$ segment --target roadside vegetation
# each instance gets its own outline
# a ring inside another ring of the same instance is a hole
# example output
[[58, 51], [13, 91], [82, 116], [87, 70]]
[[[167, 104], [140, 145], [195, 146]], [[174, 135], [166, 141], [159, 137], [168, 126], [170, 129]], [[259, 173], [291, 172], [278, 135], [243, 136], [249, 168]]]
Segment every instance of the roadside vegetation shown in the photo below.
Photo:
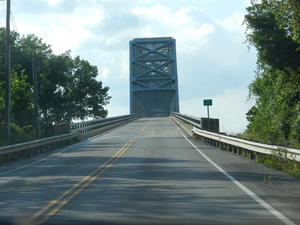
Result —
[[4, 120], [4, 99], [5, 95], [4, 60], [5, 29], [0, 27], [0, 59], [2, 63], [0, 63], [0, 146], [34, 139], [37, 135], [35, 129], [35, 121], [33, 81], [33, 66], [37, 72], [38, 82], [38, 93], [39, 109], [38, 113], [40, 118], [42, 138], [50, 135], [51, 128], [54, 124], [67, 123], [75, 119], [84, 119], [88, 117], [107, 117], [107, 111], [103, 107], [109, 103], [108, 87], [103, 87], [102, 83], [98, 78], [98, 69], [87, 61], [82, 59], [78, 56], [72, 57], [69, 51], [59, 55], [54, 54], [50, 46], [34, 35], [21, 36], [17, 32], [12, 32], [12, 40], [11, 57], [12, 61], [11, 72], [11, 80], [12, 140], [8, 141], [5, 137]]
[[247, 139], [260, 142], [282, 146], [300, 148], [300, 0], [253, 0], [250, 7], [247, 8], [247, 13], [245, 17], [245, 23], [247, 27], [247, 37], [248, 43], [256, 48], [258, 57], [256, 74], [256, 78], [249, 86], [249, 97], [255, 100], [255, 105], [248, 111], [247, 116], [249, 123], [246, 132], [241, 136]]
[[[228, 135], [252, 141], [269, 144], [278, 146], [278, 151], [274, 151], [272, 155], [266, 155], [258, 154], [256, 160], [271, 168], [283, 171], [295, 177], [300, 178], [300, 163], [287, 157], [287, 147], [300, 149], [300, 0], [251, 0], [251, 4], [247, 9], [244, 22], [247, 28], [246, 35], [248, 43], [256, 48], [258, 57], [257, 64], [256, 76], [249, 86], [249, 98], [254, 100], [255, 104], [246, 114], [249, 123], [245, 132], [236, 134]], [[265, 176], [265, 182], [270, 181], [271, 177]]]
[[247, 27], [247, 39], [248, 43], [256, 48], [258, 57], [257, 64], [256, 76], [254, 80], [249, 86], [249, 97], [255, 101], [255, 105], [250, 109], [246, 115], [249, 123], [245, 132], [236, 136], [253, 141], [281, 146], [273, 155], [259, 155], [256, 161], [264, 163], [266, 166], [283, 171], [295, 177], [300, 177], [300, 165], [297, 161], [288, 159], [285, 147], [291, 147], [300, 149], [300, 0], [252, 0], [245, 16], [245, 23]]
[[267, 167], [282, 171], [296, 177], [300, 178], [300, 165], [297, 161], [287, 158], [286, 152], [283, 148], [280, 152], [274, 152], [273, 155], [259, 155], [257, 158], [257, 162], [264, 163]]

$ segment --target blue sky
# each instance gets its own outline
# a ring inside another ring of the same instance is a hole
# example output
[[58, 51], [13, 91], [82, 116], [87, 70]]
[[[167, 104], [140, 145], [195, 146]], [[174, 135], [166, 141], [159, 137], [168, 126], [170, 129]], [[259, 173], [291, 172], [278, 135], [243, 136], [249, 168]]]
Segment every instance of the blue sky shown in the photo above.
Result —
[[[12, 0], [12, 11], [16, 24], [11, 27], [22, 34], [34, 33], [53, 47], [54, 52], [58, 54], [70, 49], [73, 55], [79, 55], [99, 67], [99, 77], [105, 85], [110, 87], [111, 102], [108, 108], [110, 116], [129, 114], [129, 41], [135, 38], [145, 37], [169, 36], [176, 39], [179, 86], [179, 96], [181, 113], [202, 117], [206, 117], [206, 109], [202, 104], [203, 99], [208, 98], [214, 99], [211, 109], [211, 116], [220, 119], [221, 130], [232, 133], [241, 132], [246, 128], [247, 123], [245, 114], [253, 103], [247, 101], [249, 83], [255, 78], [256, 60], [256, 51], [245, 43], [245, 27], [242, 25], [246, 7], [250, 5], [250, 0], [108, 0]], [[0, 2], [1, 27], [5, 24], [5, 2]]]

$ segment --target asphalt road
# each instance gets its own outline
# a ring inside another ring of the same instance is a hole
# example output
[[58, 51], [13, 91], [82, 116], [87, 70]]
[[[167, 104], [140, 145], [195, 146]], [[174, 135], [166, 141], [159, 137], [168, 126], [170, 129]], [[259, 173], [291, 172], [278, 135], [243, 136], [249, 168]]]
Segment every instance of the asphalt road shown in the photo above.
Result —
[[[167, 224], [300, 224], [300, 181], [290, 177], [283, 173], [268, 169], [264, 165], [198, 142], [184, 136], [170, 118], [143, 118], [113, 130], [107, 134], [93, 138], [87, 141], [29, 159], [3, 164], [0, 168], [0, 221], [16, 224]], [[272, 177], [266, 182], [264, 177]]]

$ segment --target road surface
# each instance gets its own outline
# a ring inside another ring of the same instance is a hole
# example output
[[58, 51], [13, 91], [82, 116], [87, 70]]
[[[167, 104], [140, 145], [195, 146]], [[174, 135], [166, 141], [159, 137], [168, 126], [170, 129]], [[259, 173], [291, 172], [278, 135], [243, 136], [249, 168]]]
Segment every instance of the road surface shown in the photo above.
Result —
[[[0, 168], [0, 221], [16, 224], [186, 224], [300, 224], [300, 181], [290, 177], [283, 173], [268, 169], [264, 165], [198, 142], [185, 135], [169, 117], [158, 117], [156, 118], [142, 118], [113, 130], [103, 135], [95, 137], [83, 142], [31, 158], [3, 164]], [[270, 180], [264, 178], [270, 176]]]

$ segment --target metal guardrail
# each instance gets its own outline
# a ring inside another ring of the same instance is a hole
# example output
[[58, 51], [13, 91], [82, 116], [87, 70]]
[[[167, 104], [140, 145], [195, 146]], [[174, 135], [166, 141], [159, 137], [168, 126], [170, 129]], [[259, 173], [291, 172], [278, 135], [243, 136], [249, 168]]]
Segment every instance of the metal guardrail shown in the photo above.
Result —
[[106, 119], [100, 119], [83, 122], [75, 123], [71, 123], [71, 133], [50, 137], [45, 138], [27, 142], [20, 143], [12, 145], [0, 147], [0, 156], [11, 153], [21, 152], [30, 149], [39, 148], [43, 148], [43, 147], [47, 148], [56, 144], [60, 143], [64, 141], [71, 140], [76, 138], [80, 138], [90, 131], [93, 131], [100, 128], [118, 123], [135, 119], [140, 116], [137, 114], [128, 115], [108, 118]]
[[207, 138], [218, 143], [212, 143], [215, 145], [220, 145], [220, 143], [229, 145], [235, 147], [258, 153], [269, 155], [273, 155], [274, 153], [278, 153], [283, 156], [296, 161], [300, 162], [300, 150], [291, 148], [281, 147], [282, 146], [269, 145], [255, 142], [223, 135], [206, 131], [202, 130], [199, 129], [194, 127], [192, 130], [193, 134]]
[[183, 121], [187, 122], [187, 123], [192, 125], [196, 127], [201, 129], [201, 119], [196, 117], [190, 116], [183, 114], [173, 112], [171, 115], [176, 117], [182, 120]]
[[200, 125], [186, 118], [189, 116], [185, 115], [184, 118], [181, 114], [173, 113], [172, 115], [184, 121], [193, 125], [192, 133], [200, 137], [204, 138], [206, 142], [215, 146], [227, 147], [232, 149], [234, 151], [239, 151], [240, 149], [248, 151], [250, 158], [253, 153], [258, 153], [268, 155], [273, 155], [277, 153], [282, 156], [300, 162], [300, 150], [298, 149], [289, 148], [278, 146], [259, 143], [238, 138], [228, 136], [203, 130], [201, 129]]
[[79, 136], [79, 134], [75, 133], [71, 133], [73, 134], [65, 134], [57, 136], [49, 137], [32, 141], [20, 143], [17, 144], [0, 147], [0, 156], [5, 154], [10, 153], [16, 152], [24, 150], [31, 148], [34, 148], [47, 145], [49, 144], [53, 144], [59, 142], [72, 139], [73, 138], [75, 138]]
[[182, 114], [175, 112], [174, 111], [171, 115], [175, 116], [195, 126], [201, 128], [201, 118], [196, 117], [187, 115], [186, 114]]

